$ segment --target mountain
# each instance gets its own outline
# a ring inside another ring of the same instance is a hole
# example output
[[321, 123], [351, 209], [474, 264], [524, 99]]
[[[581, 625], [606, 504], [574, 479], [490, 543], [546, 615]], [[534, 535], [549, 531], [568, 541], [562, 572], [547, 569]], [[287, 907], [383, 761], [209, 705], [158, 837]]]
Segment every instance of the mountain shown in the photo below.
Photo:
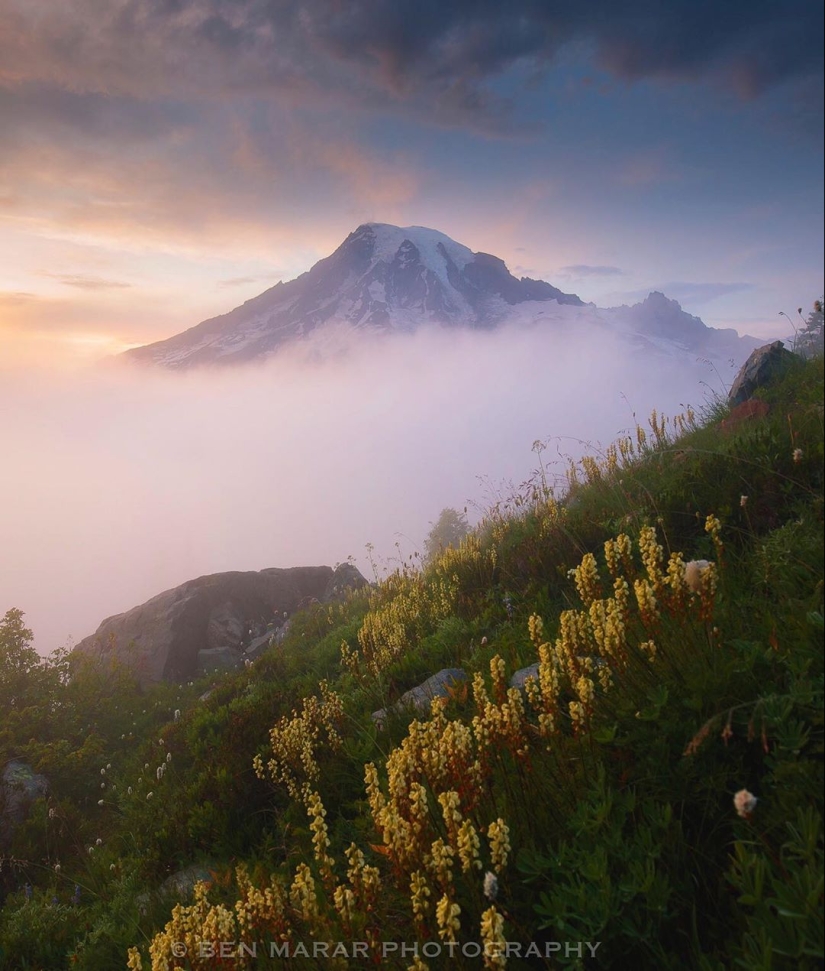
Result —
[[661, 294], [653, 293], [640, 305], [602, 310], [545, 282], [512, 275], [501, 258], [476, 252], [433, 229], [371, 223], [360, 226], [329, 256], [292, 281], [280, 283], [228, 313], [207, 320], [174, 337], [125, 352], [126, 360], [178, 369], [207, 365], [237, 364], [261, 359], [290, 344], [321, 336], [329, 325], [376, 332], [413, 331], [425, 324], [486, 330], [510, 322], [555, 324], [559, 326], [606, 325], [656, 348], [659, 338], [680, 348], [717, 357], [732, 353], [743, 358], [759, 342], [741, 338], [733, 331], [716, 332]]

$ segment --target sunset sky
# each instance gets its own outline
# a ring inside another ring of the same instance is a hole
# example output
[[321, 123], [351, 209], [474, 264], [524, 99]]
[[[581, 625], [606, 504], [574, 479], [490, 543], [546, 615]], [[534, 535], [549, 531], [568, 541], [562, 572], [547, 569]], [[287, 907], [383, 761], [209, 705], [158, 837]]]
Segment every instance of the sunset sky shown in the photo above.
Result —
[[0, 354], [7, 365], [77, 362], [171, 335], [304, 271], [365, 220], [431, 226], [476, 249], [497, 254], [516, 274], [542, 278], [604, 306], [639, 300], [659, 288], [709, 323], [767, 337], [790, 329], [778, 314], [809, 306], [823, 289], [822, 4], [817, 0], [594, 3], [466, 0], [307, 0], [0, 0]]

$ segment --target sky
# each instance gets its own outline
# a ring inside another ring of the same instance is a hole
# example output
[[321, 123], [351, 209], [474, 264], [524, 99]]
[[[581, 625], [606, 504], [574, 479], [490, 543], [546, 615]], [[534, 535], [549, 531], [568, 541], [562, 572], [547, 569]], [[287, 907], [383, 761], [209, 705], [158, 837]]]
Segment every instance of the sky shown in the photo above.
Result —
[[815, 0], [592, 3], [472, 0], [303, 0], [74, 0], [0, 0], [0, 337], [6, 362], [71, 364], [172, 335], [305, 271], [366, 220], [436, 228], [473, 249], [501, 256], [515, 274], [539, 277], [603, 306], [632, 303], [658, 288], [709, 324], [774, 337], [780, 313], [806, 309], [823, 292], [822, 5]]
[[654, 373], [608, 341], [549, 348], [540, 335], [422, 335], [379, 358], [360, 347], [336, 365], [286, 357], [246, 375], [128, 375], [105, 364], [113, 353], [173, 335], [304, 272], [364, 221], [429, 226], [473, 249], [500, 256], [517, 276], [537, 277], [604, 307], [636, 302], [658, 289], [709, 324], [767, 338], [783, 335], [823, 292], [823, 16], [821, 2], [634, 0], [625, 3], [524, 0], [303, 0], [0, 0], [0, 612], [14, 605], [25, 612], [42, 653], [91, 633], [103, 618], [195, 576], [223, 570], [355, 561], [368, 574], [367, 542], [384, 563], [418, 548], [442, 507], [496, 501], [535, 471], [534, 440], [552, 441], [548, 454], [580, 454], [586, 442], [606, 442], [654, 407], [672, 413], [730, 380], [693, 363], [678, 373]]

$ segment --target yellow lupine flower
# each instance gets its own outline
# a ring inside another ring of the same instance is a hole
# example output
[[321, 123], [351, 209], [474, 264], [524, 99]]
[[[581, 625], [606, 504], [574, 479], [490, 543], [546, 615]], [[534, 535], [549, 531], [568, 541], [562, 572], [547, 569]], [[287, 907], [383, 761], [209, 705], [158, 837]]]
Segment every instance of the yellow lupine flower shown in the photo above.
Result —
[[506, 967], [506, 942], [504, 934], [504, 917], [496, 910], [495, 906], [492, 906], [481, 914], [481, 935], [484, 946], [484, 964], [485, 968], [502, 969]]
[[444, 941], [456, 942], [456, 935], [460, 930], [460, 923], [459, 918], [461, 911], [460, 906], [456, 903], [452, 902], [446, 894], [439, 900], [436, 909], [436, 915], [439, 935]]
[[511, 848], [509, 840], [509, 828], [503, 819], [499, 818], [488, 825], [487, 834], [490, 843], [491, 857], [494, 870], [498, 873], [505, 868]]

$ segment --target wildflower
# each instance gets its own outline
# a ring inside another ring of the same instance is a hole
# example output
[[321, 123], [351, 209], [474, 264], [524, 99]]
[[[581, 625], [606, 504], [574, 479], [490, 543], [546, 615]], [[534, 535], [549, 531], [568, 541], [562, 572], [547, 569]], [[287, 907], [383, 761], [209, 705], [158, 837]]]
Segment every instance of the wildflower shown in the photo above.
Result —
[[176, 722], [180, 720], [181, 716], [181, 710], [177, 708], [174, 712], [174, 721]]
[[506, 866], [511, 847], [509, 840], [509, 826], [500, 818], [490, 824], [488, 828], [487, 833], [490, 843], [491, 855], [494, 868], [498, 871], [502, 870]]
[[170, 751], [168, 754], [167, 752], [166, 761], [167, 763], [171, 763], [172, 759], [172, 755]]
[[735, 794], [733, 801], [738, 815], [743, 818], [747, 819], [755, 809], [758, 799], [746, 789], [742, 789]]
[[504, 927], [504, 919], [493, 906], [482, 914], [481, 923], [481, 935], [484, 942], [484, 965], [488, 968], [506, 968], [505, 950], [506, 944], [503, 931]]
[[741, 495], [740, 498], [740, 502], [739, 504], [741, 508], [745, 508], [747, 505], [748, 500], [748, 496], [746, 495]]
[[57, 874], [61, 871], [61, 866], [59, 863], [54, 865], [54, 870]]
[[431, 895], [430, 889], [427, 883], [425, 874], [420, 871], [416, 871], [412, 874], [410, 886], [410, 894], [413, 913], [415, 917], [418, 921], [424, 921], [429, 905], [429, 899]]
[[701, 560], [692, 560], [685, 564], [685, 581], [688, 587], [696, 594], [701, 588], [701, 573], [708, 568], [710, 564], [708, 560]]
[[133, 790], [131, 786], [130, 785], [127, 789], [127, 794], [130, 795], [133, 793]]
[[101, 846], [103, 841], [101, 840], [103, 839], [97, 838], [95, 844], [97, 846]]
[[154, 797], [154, 793], [155, 792], [151, 791], [148, 793], [147, 794], [146, 799], [148, 800]]
[[110, 762], [106, 765], [106, 769], [109, 770], [111, 770], [112, 767]]
[[103, 777], [106, 773], [106, 769], [105, 768], [101, 768], [100, 773]]
[[165, 744], [163, 738], [159, 739], [158, 743], [160, 747], [165, 747]]
[[794, 464], [800, 464], [803, 458], [803, 450], [800, 448], [794, 448], [792, 457]]
[[440, 900], [436, 908], [436, 916], [439, 929], [438, 933], [443, 940], [453, 942], [456, 940], [456, 934], [460, 929], [460, 924], [459, 917], [461, 910], [459, 905], [450, 901], [449, 897], [445, 893]]
[[104, 801], [105, 800], [102, 799], [98, 800], [98, 806], [102, 806], [101, 807], [104, 805]]
[[54, 808], [50, 808], [48, 812], [48, 817], [51, 819], [55, 818], [56, 812]]
[[486, 871], [483, 882], [483, 892], [485, 897], [489, 900], [493, 901], [497, 898], [499, 886], [497, 877], [492, 871]]

